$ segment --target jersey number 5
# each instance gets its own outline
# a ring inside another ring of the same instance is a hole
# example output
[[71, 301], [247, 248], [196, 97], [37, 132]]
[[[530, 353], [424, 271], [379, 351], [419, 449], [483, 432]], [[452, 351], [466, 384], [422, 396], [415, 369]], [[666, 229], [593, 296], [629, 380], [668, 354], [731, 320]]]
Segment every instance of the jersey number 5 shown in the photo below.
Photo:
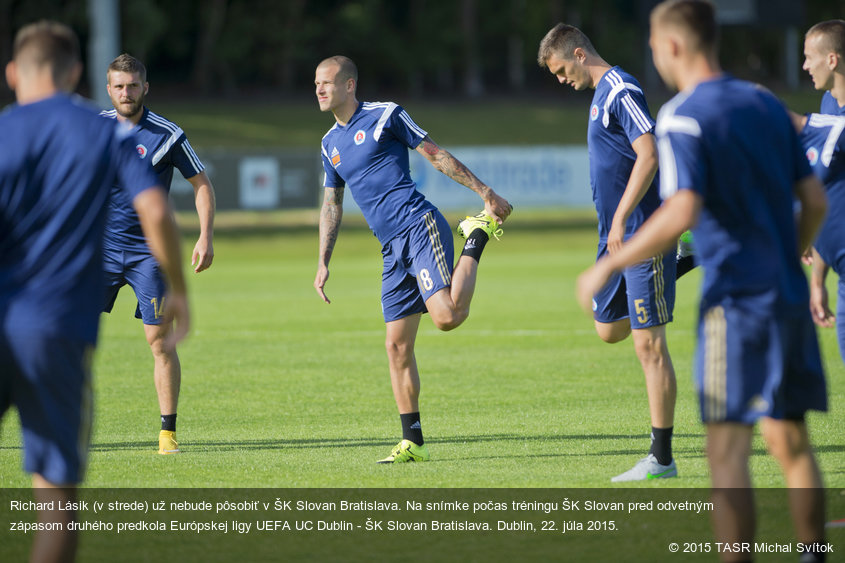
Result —
[[639, 323], [643, 324], [647, 323], [649, 318], [647, 309], [643, 305], [644, 299], [635, 299], [634, 303], [637, 314], [637, 319]]

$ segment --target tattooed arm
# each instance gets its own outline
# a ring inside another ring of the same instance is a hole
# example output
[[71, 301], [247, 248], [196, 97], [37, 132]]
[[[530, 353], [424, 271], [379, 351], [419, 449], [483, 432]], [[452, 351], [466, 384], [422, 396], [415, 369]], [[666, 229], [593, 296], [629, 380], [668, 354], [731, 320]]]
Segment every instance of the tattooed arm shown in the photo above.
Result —
[[512, 206], [508, 202], [480, 180], [462, 163], [447, 151], [432, 141], [427, 135], [415, 149], [421, 154], [438, 170], [452, 179], [476, 192], [483, 200], [485, 204], [485, 211], [500, 223], [506, 220], [512, 210]]
[[343, 212], [343, 198], [344, 188], [338, 188], [326, 187], [323, 205], [320, 212], [319, 229], [319, 249], [318, 270], [314, 282], [314, 286], [318, 294], [326, 303], [331, 303], [323, 290], [329, 276], [328, 265], [336, 242]]

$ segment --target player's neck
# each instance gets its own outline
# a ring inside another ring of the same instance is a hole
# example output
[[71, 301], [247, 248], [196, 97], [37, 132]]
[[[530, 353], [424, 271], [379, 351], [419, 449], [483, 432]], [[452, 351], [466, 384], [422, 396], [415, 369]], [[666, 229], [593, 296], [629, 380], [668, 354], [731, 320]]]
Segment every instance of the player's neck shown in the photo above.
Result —
[[715, 79], [722, 75], [723, 71], [717, 61], [708, 58], [704, 56], [692, 57], [680, 65], [676, 85], [681, 92], [692, 88], [701, 83]]
[[834, 85], [829, 91], [831, 95], [836, 101], [840, 108], [845, 106], [845, 74], [836, 73], [834, 76]]
[[613, 67], [599, 56], [591, 56], [588, 60], [587, 65], [590, 75], [592, 83], [590, 88], [595, 89], [604, 75]]
[[341, 106], [332, 111], [338, 124], [344, 126], [347, 124], [358, 108], [359, 102], [353, 97]]
[[24, 105], [37, 102], [52, 97], [60, 92], [53, 81], [51, 73], [46, 72], [33, 74], [24, 80], [20, 80], [16, 85], [15, 92], [18, 105]]
[[133, 127], [137, 125], [141, 119], [144, 113], [144, 106], [142, 106], [139, 111], [131, 116], [122, 116], [119, 112], [115, 111], [116, 118], [119, 122], [131, 125]]

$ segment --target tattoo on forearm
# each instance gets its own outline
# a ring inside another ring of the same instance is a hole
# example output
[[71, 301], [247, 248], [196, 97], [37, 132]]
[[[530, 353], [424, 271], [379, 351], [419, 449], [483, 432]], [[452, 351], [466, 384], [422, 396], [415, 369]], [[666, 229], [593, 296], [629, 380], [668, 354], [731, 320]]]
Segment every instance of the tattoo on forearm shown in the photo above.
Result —
[[449, 157], [443, 160], [443, 172], [456, 181], [469, 187], [480, 182], [474, 174], [462, 163], [452, 156], [450, 154]]
[[483, 183], [462, 163], [447, 151], [441, 148], [426, 135], [417, 148], [418, 152], [425, 155], [435, 168], [455, 181], [471, 189], [483, 197], [487, 189]]
[[424, 151], [428, 154], [433, 156], [437, 154], [440, 150], [439, 146], [434, 143], [427, 138], [422, 141], [422, 146]]
[[334, 189], [332, 190], [326, 190], [325, 200], [320, 215], [319, 231], [320, 235], [320, 256], [327, 264], [336, 242], [342, 215], [343, 189]]

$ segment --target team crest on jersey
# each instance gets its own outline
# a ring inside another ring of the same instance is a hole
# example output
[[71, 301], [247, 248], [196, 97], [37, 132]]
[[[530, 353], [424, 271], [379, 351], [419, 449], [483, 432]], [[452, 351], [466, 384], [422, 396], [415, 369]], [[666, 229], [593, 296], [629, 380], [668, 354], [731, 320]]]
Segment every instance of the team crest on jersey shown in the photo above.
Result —
[[335, 168], [340, 165], [341, 161], [340, 155], [336, 147], [334, 147], [331, 153], [331, 157], [330, 157], [332, 164]]
[[810, 147], [806, 152], [806, 156], [808, 160], [810, 165], [813, 166], [817, 163], [819, 158], [819, 154], [818, 150], [814, 147]]
[[598, 117], [599, 115], [599, 109], [597, 105], [598, 104], [593, 104], [590, 110], [590, 117], [591, 121], [595, 121]]
[[148, 150], [143, 144], [140, 144], [136, 145], [136, 150], [141, 158], [143, 159], [146, 157]]
[[356, 145], [360, 145], [364, 142], [366, 138], [366, 134], [364, 130], [359, 130], [355, 133], [354, 137], [354, 141]]

